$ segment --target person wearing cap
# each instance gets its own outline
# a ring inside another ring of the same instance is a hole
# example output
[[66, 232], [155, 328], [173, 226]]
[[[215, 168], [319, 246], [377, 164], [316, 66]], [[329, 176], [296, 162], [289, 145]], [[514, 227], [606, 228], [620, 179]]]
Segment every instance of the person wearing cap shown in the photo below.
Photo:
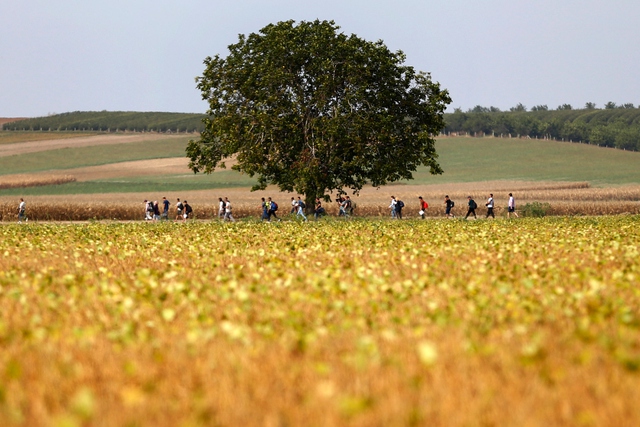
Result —
[[468, 211], [465, 217], [466, 220], [470, 215], [474, 215], [472, 216], [477, 219], [477, 218], [475, 211], [476, 207], [477, 209], [477, 204], [470, 195], [469, 197], [468, 195]]

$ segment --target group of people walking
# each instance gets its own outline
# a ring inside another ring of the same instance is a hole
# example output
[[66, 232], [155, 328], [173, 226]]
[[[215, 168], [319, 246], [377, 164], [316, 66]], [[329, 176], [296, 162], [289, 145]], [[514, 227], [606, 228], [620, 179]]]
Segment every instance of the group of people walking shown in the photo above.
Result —
[[[158, 201], [144, 200], [145, 214], [145, 221], [152, 221], [169, 220], [169, 215], [170, 203], [165, 196], [163, 197], [160, 203]], [[185, 221], [192, 217], [193, 213], [193, 208], [189, 205], [187, 200], [182, 201], [178, 197], [175, 207], [176, 207], [176, 214], [175, 221]]]
[[[161, 201], [144, 200], [145, 214], [145, 220], [150, 221], [169, 220], [170, 202], [164, 196]], [[261, 202], [262, 211], [261, 220], [271, 222], [272, 217], [279, 222], [282, 219], [277, 215], [278, 205], [271, 197], [266, 198], [262, 197]], [[336, 200], [338, 211], [338, 217], [348, 218], [353, 215], [356, 204], [347, 196], [340, 195]], [[218, 202], [218, 219], [224, 221], [235, 222], [232, 212], [232, 205], [228, 197], [219, 197]], [[186, 200], [182, 201], [178, 197], [175, 204], [176, 215], [174, 220], [183, 222], [193, 217], [193, 209]], [[308, 221], [305, 211], [307, 207], [300, 195], [296, 198], [291, 196], [291, 205], [290, 214], [304, 221]], [[391, 213], [391, 217], [395, 219], [402, 219], [405, 203], [392, 195], [389, 207]], [[445, 214], [446, 218], [455, 218], [454, 210], [455, 202], [446, 194], [444, 198]], [[490, 193], [485, 206], [487, 210], [484, 218], [495, 217], [495, 203], [493, 195]], [[472, 197], [468, 195], [466, 219], [470, 216], [477, 218], [476, 212], [478, 205]], [[316, 220], [327, 214], [320, 198], [316, 198], [313, 213]], [[509, 193], [507, 212], [507, 217], [510, 218], [512, 214], [517, 217], [515, 198], [512, 193]], [[27, 221], [26, 214], [26, 203], [22, 197], [18, 207], [18, 222]], [[424, 220], [429, 204], [419, 195], [419, 216]]]
[[[391, 212], [391, 217], [395, 219], [402, 219], [402, 210], [405, 206], [403, 201], [392, 196], [389, 208]], [[446, 194], [444, 198], [445, 214], [446, 218], [456, 218], [453, 210], [455, 206], [455, 202]], [[467, 212], [464, 218], [466, 219], [470, 216], [477, 218], [476, 210], [478, 206], [472, 196], [468, 196], [467, 208]], [[495, 202], [492, 194], [490, 194], [485, 205], [487, 209], [485, 218], [491, 217], [495, 219], [495, 211], [494, 213]], [[516, 217], [519, 216], [516, 211], [515, 199], [512, 193], [509, 193], [508, 207], [507, 212], [507, 217], [510, 218], [512, 214]], [[418, 213], [421, 218], [425, 220], [425, 213], [429, 206], [422, 196], [419, 196], [420, 209]]]

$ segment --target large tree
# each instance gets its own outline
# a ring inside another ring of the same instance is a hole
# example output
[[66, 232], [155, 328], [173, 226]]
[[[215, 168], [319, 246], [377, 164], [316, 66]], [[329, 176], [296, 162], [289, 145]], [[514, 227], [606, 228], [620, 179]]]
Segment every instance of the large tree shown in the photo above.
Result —
[[428, 166], [432, 174], [443, 173], [436, 160], [435, 137], [444, 127], [443, 113], [451, 97], [430, 76], [404, 64], [405, 56], [401, 51], [392, 52], [381, 42], [368, 42], [354, 35], [346, 36], [333, 21], [298, 22], [288, 21], [266, 26], [256, 34], [240, 35], [237, 43], [230, 46], [227, 58], [206, 57], [204, 74], [196, 79], [198, 88], [209, 105], [200, 139], [189, 143], [187, 153], [192, 171], [210, 173], [217, 167], [224, 167], [224, 160], [235, 155], [236, 162], [232, 168], [259, 178], [254, 191], [275, 183], [283, 191], [294, 191], [304, 194], [309, 207], [315, 197], [328, 197], [327, 192], [343, 193], [347, 189], [357, 192], [368, 183], [376, 187], [404, 179], [411, 179], [418, 166]]

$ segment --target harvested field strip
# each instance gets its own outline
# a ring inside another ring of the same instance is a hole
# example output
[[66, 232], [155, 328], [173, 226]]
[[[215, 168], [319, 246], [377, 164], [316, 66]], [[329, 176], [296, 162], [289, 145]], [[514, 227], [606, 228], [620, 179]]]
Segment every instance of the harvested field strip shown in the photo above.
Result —
[[[67, 138], [36, 140], [9, 144], [0, 145], [0, 157], [13, 156], [23, 154], [67, 148], [91, 147], [91, 146], [123, 144], [147, 141], [156, 141], [174, 139], [187, 141], [189, 138], [183, 135], [168, 135], [147, 133], [138, 134], [103, 134], [83, 135], [81, 134], [76, 137], [71, 136]], [[55, 132], [51, 138], [55, 138]]]
[[59, 149], [19, 155], [0, 157], [0, 175], [55, 170], [59, 170], [136, 160], [162, 158], [177, 157], [183, 155], [188, 138], [170, 138], [158, 140], [148, 140], [125, 143], [118, 143]]
[[63, 139], [80, 138], [84, 138], [95, 135], [94, 133], [79, 133], [71, 132], [67, 133], [63, 132], [50, 133], [38, 132], [22, 132], [2, 131], [0, 134], [0, 145], [5, 144], [10, 144], [40, 141], [51, 141]]
[[44, 186], [59, 185], [76, 181], [76, 178], [70, 175], [46, 175], [12, 175], [8, 177], [0, 177], [0, 189], [22, 188]]

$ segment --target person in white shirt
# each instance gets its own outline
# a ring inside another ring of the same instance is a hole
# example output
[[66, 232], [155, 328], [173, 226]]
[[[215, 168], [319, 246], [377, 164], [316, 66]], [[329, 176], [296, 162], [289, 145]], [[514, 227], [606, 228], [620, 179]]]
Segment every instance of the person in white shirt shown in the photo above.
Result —
[[507, 216], [509, 219], [512, 212], [514, 214], [516, 218], [519, 217], [515, 209], [516, 209], [515, 200], [512, 194], [513, 193], [509, 193], [508, 209]]
[[487, 203], [484, 205], [486, 206], [488, 210], [487, 211], [486, 218], [488, 218], [490, 216], [495, 219], [495, 215], [493, 210], [494, 208], [494, 203], [493, 194], [490, 194], [490, 196]]
[[20, 201], [18, 209], [18, 223], [22, 223], [22, 220], [28, 221], [28, 219], [26, 219], [26, 203], [22, 197]]
[[220, 197], [219, 200], [219, 206], [218, 219], [220, 220], [224, 220], [226, 209], [226, 205], [224, 200]]
[[396, 218], [396, 206], [397, 202], [395, 197], [393, 196], [391, 196], [391, 201], [389, 207], [389, 208], [391, 211], [391, 216], [392, 218]]
[[232, 207], [230, 202], [228, 198], [226, 196], [225, 199], [225, 214], [224, 219], [233, 222], [235, 222], [235, 220], [232, 215]]

